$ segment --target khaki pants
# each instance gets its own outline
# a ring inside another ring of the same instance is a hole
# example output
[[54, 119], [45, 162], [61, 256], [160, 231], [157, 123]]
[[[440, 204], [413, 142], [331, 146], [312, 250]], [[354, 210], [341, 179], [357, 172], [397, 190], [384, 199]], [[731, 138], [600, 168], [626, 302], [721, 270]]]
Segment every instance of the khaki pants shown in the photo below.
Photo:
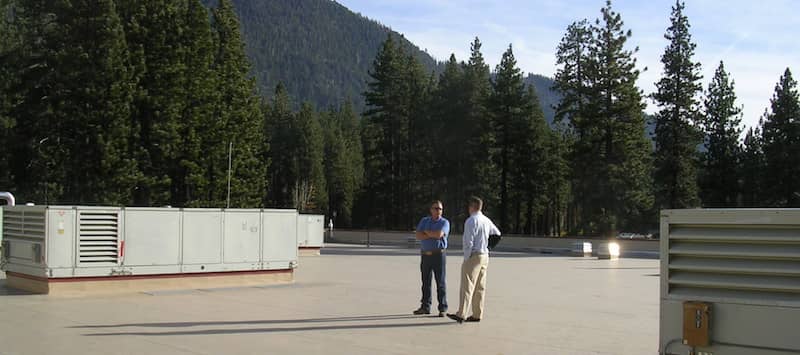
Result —
[[467, 318], [468, 309], [471, 303], [472, 312], [471, 316], [481, 319], [483, 315], [484, 303], [488, 262], [489, 258], [488, 254], [473, 254], [470, 258], [464, 261], [461, 271], [460, 300], [458, 311], [456, 315], [462, 318]]

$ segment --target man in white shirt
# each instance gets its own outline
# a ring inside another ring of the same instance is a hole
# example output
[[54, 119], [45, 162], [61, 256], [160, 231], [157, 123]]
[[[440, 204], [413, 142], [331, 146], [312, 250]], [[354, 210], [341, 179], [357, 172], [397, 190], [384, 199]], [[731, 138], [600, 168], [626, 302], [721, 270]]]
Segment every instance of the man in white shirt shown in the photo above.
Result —
[[[488, 262], [489, 258], [488, 251], [488, 241], [489, 235], [501, 235], [499, 230], [492, 221], [481, 212], [483, 204], [481, 199], [473, 196], [469, 200], [469, 208], [470, 216], [464, 224], [463, 244], [464, 260], [461, 271], [461, 281], [458, 313], [446, 315], [459, 323], [465, 322], [480, 322], [483, 316], [484, 302]], [[468, 309], [471, 303], [472, 315], [467, 317]]]

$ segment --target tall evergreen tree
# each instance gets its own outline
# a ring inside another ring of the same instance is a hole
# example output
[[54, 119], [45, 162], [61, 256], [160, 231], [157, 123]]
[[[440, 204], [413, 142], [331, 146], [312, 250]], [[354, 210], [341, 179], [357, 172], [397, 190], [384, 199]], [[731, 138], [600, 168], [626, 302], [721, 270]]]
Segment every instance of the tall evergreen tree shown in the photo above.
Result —
[[493, 128], [496, 133], [496, 147], [497, 151], [496, 164], [500, 172], [499, 197], [499, 221], [501, 229], [510, 230], [511, 225], [509, 221], [511, 204], [510, 192], [513, 188], [511, 184], [514, 177], [512, 173], [515, 144], [519, 143], [520, 134], [523, 140], [529, 131], [519, 132], [519, 129], [525, 128], [525, 123], [532, 110], [530, 101], [523, 81], [523, 77], [513, 53], [513, 49], [510, 45], [503, 55], [500, 63], [496, 69], [496, 75], [492, 83], [492, 92], [489, 106], [492, 113]]
[[[466, 104], [465, 76], [462, 64], [457, 61], [456, 56], [452, 54], [438, 80], [437, 87], [434, 97], [433, 113], [429, 128], [440, 143], [437, 147], [439, 151], [434, 157], [436, 175], [440, 177], [441, 198], [447, 211], [457, 212], [455, 208], [464, 200], [466, 174], [470, 173], [466, 167], [466, 160], [471, 158], [464, 146], [471, 137], [469, 131], [471, 127], [466, 120], [470, 109]], [[458, 218], [454, 219], [450, 216], [455, 231], [458, 229]]]
[[691, 41], [690, 26], [688, 19], [684, 13], [685, 5], [681, 0], [677, 0], [672, 9], [671, 24], [664, 37], [670, 42], [661, 59], [664, 66], [663, 77], [656, 83], [657, 91], [652, 96], [661, 109], [655, 116], [655, 161], [654, 177], [657, 206], [661, 208], [693, 208], [699, 205], [697, 181], [697, 147], [700, 142], [700, 135], [694, 124], [699, 119], [698, 94], [701, 90], [700, 64], [692, 61], [696, 45]]
[[325, 137], [325, 150], [324, 155], [325, 179], [328, 189], [328, 215], [335, 219], [336, 225], [350, 226], [352, 222], [352, 210], [356, 195], [361, 186], [363, 173], [363, 157], [361, 151], [360, 136], [358, 126], [358, 119], [350, 103], [346, 102], [342, 108], [321, 114], [322, 126]]
[[536, 93], [534, 87], [527, 87], [525, 98], [530, 103], [524, 109], [525, 114], [513, 130], [515, 138], [512, 148], [512, 171], [515, 200], [514, 225], [517, 232], [533, 234], [536, 232], [539, 217], [546, 209], [548, 185], [553, 182], [548, 180], [548, 175], [545, 170], [548, 166], [548, 160], [555, 158], [548, 154], [549, 141], [551, 132], [547, 124]]
[[238, 20], [230, 0], [220, 0], [217, 8], [213, 9], [213, 27], [217, 40], [216, 54], [213, 68], [218, 92], [221, 98], [215, 109], [215, 116], [222, 124], [223, 130], [217, 133], [217, 140], [207, 143], [216, 148], [209, 152], [209, 159], [213, 160], [211, 166], [215, 167], [209, 174], [214, 177], [210, 184], [209, 204], [223, 205], [227, 192], [225, 180], [228, 155], [232, 155], [232, 166], [230, 172], [230, 199], [231, 207], [257, 207], [261, 205], [267, 190], [267, 162], [263, 160], [264, 138], [264, 117], [261, 112], [254, 79], [250, 75], [250, 66], [246, 56]]
[[800, 182], [797, 178], [800, 174], [800, 100], [797, 89], [797, 82], [793, 79], [791, 71], [787, 68], [776, 86], [769, 111], [765, 115], [763, 125], [763, 148], [766, 159], [766, 166], [769, 173], [765, 175], [766, 199], [769, 205], [776, 207], [800, 207]]
[[171, 205], [201, 207], [210, 206], [210, 181], [215, 177], [208, 174], [214, 171], [213, 164], [208, 158], [212, 156], [221, 129], [220, 122], [214, 114], [214, 105], [221, 99], [216, 90], [216, 78], [213, 74], [212, 68], [216, 52], [214, 36], [211, 30], [209, 12], [199, 0], [185, 0], [184, 27], [180, 33], [182, 45], [185, 49], [181, 61], [185, 64], [183, 78], [185, 90], [182, 100], [186, 103], [182, 106], [178, 125], [180, 143], [177, 148], [176, 165], [172, 174], [171, 189]]
[[625, 45], [632, 35], [630, 30], [624, 31], [621, 15], [612, 9], [611, 1], [607, 0], [606, 6], [602, 10], [602, 21], [598, 21], [599, 27], [594, 27], [595, 39], [592, 50], [595, 60], [593, 67], [594, 81], [592, 106], [595, 110], [599, 135], [592, 137], [600, 142], [596, 158], [601, 165], [598, 178], [599, 199], [594, 201], [593, 208], [598, 218], [598, 231], [602, 233], [612, 232], [624, 228], [640, 228], [653, 204], [651, 165], [652, 146], [645, 133], [644, 105], [641, 92], [636, 83], [640, 73], [633, 57], [634, 51], [625, 50]]
[[742, 131], [741, 126], [741, 107], [736, 106], [735, 100], [734, 81], [729, 78], [729, 74], [725, 70], [724, 65], [721, 61], [709, 86], [706, 97], [703, 124], [703, 132], [706, 138], [705, 149], [702, 160], [703, 166], [701, 177], [702, 196], [703, 206], [710, 207], [736, 207], [739, 194], [739, 158], [742, 150], [739, 141]]
[[297, 173], [293, 186], [294, 206], [300, 212], [323, 212], [327, 210], [327, 192], [323, 162], [325, 145], [325, 141], [319, 119], [309, 103], [304, 103], [297, 115], [293, 127], [293, 134], [296, 144], [292, 153], [292, 162], [293, 168]]
[[130, 75], [127, 66], [127, 50], [122, 28], [114, 2], [109, 0], [67, 2], [27, 1], [20, 3], [17, 15], [27, 29], [23, 39], [25, 46], [21, 57], [20, 88], [21, 98], [13, 113], [18, 118], [25, 117], [24, 129], [19, 132], [23, 140], [18, 143], [22, 166], [13, 167], [20, 172], [18, 184], [27, 198], [45, 200], [42, 202], [121, 204], [129, 203], [135, 178], [135, 162], [129, 153], [128, 144], [131, 90]]
[[[390, 35], [384, 43], [373, 64], [373, 69], [369, 72], [372, 79], [365, 95], [368, 108], [364, 114], [363, 141], [364, 147], [366, 191], [368, 195], [362, 200], [370, 214], [367, 225], [377, 222], [388, 228], [409, 228], [418, 213], [415, 206], [418, 199], [415, 187], [419, 182], [420, 177], [412, 175], [420, 170], [419, 160], [428, 149], [424, 146], [429, 143], [424, 138], [424, 124], [426, 118], [422, 111], [428, 103], [429, 93], [429, 81], [426, 77], [422, 68]], [[427, 185], [422, 177], [422, 186]]]
[[297, 177], [297, 173], [293, 168], [292, 160], [293, 156], [290, 152], [292, 152], [296, 144], [292, 129], [295, 116], [291, 109], [292, 104], [285, 86], [279, 83], [276, 87], [271, 104], [265, 111], [265, 133], [270, 149], [266, 155], [272, 167], [269, 171], [269, 189], [265, 201], [265, 206], [287, 208], [293, 206], [293, 183]]
[[570, 230], [579, 233], [589, 233], [590, 228], [587, 224], [591, 210], [589, 199], [594, 190], [592, 174], [586, 169], [586, 163], [594, 153], [595, 145], [588, 138], [592, 132], [591, 117], [593, 113], [588, 111], [588, 104], [590, 100], [590, 90], [589, 73], [592, 61], [591, 52], [593, 37], [592, 29], [586, 19], [570, 24], [558, 47], [556, 57], [559, 68], [556, 74], [553, 89], [561, 94], [561, 99], [556, 107], [555, 122], [562, 127], [565, 149], [564, 155], [568, 158], [570, 183], [573, 192], [568, 210], [567, 223]]
[[762, 207], [765, 196], [764, 176], [766, 175], [766, 164], [763, 149], [763, 144], [760, 129], [757, 127], [748, 129], [743, 142], [743, 147], [740, 158], [741, 194], [741, 207]]
[[182, 42], [183, 38], [175, 35], [184, 31], [186, 17], [185, 2], [166, 0], [119, 0], [119, 6], [129, 50], [129, 58], [134, 81], [137, 85], [133, 95], [131, 145], [135, 152], [139, 169], [138, 181], [134, 193], [134, 206], [159, 206], [171, 203], [173, 188], [180, 160], [181, 142], [181, 116], [185, 109], [185, 99], [186, 49]]
[[466, 156], [463, 170], [458, 173], [464, 181], [463, 188], [459, 193], [452, 207], [463, 209], [464, 200], [467, 196], [474, 195], [480, 196], [484, 201], [488, 213], [493, 213], [496, 209], [497, 193], [496, 189], [498, 178], [497, 170], [492, 159], [492, 148], [495, 137], [492, 127], [488, 106], [492, 88], [490, 78], [490, 68], [485, 61], [481, 50], [482, 44], [476, 36], [470, 47], [471, 52], [470, 57], [464, 67], [464, 82], [463, 86], [465, 93], [463, 104], [466, 110], [464, 126], [468, 128], [466, 137], [459, 145]]
[[338, 122], [341, 128], [344, 144], [344, 154], [347, 167], [347, 173], [344, 177], [344, 191], [340, 200], [341, 210], [337, 213], [338, 221], [349, 227], [352, 223], [354, 206], [358, 194], [361, 190], [364, 183], [364, 158], [362, 150], [360, 123], [360, 119], [352, 103], [347, 101], [338, 113]]
[[562, 102], [559, 108], [559, 116], [570, 119], [571, 130], [575, 133], [572, 150], [575, 193], [581, 218], [577, 232], [588, 234], [608, 234], [623, 228], [641, 228], [652, 206], [651, 144], [645, 135], [645, 123], [641, 93], [636, 84], [639, 74], [633, 52], [624, 48], [632, 32], [624, 31], [621, 16], [611, 8], [611, 2], [607, 1], [605, 7], [601, 10], [602, 16], [591, 29], [588, 49], [581, 76], [569, 55], [581, 52], [574, 49], [580, 42], [577, 38], [584, 38], [582, 26], [574, 26], [563, 42], [559, 57], [562, 66], [557, 77], [557, 90], [568, 93], [570, 101]]

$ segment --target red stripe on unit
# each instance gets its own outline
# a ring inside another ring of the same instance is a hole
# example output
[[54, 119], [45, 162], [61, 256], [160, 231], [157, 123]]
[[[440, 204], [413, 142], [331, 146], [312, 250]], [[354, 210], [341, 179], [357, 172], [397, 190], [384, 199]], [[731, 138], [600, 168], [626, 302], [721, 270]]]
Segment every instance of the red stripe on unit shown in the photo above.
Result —
[[213, 276], [222, 276], [244, 274], [268, 274], [293, 273], [295, 269], [280, 269], [278, 270], [262, 270], [240, 271], [219, 272], [197, 273], [169, 274], [139, 275], [102, 276], [98, 277], [83, 277], [61, 278], [51, 278], [28, 275], [14, 272], [7, 272], [7, 275], [34, 280], [50, 282], [56, 283], [61, 282], [101, 281], [120, 280], [151, 279], [176, 278], [204, 277]]

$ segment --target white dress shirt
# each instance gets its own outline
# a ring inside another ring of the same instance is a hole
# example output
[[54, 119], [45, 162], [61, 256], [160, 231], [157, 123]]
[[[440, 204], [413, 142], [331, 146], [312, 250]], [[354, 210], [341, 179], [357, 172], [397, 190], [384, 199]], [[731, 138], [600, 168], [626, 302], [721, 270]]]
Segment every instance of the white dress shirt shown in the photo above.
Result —
[[478, 211], [470, 216], [465, 222], [463, 238], [463, 251], [465, 260], [469, 258], [473, 253], [484, 254], [488, 254], [488, 241], [489, 235], [501, 235], [501, 233], [494, 223], [480, 211]]

